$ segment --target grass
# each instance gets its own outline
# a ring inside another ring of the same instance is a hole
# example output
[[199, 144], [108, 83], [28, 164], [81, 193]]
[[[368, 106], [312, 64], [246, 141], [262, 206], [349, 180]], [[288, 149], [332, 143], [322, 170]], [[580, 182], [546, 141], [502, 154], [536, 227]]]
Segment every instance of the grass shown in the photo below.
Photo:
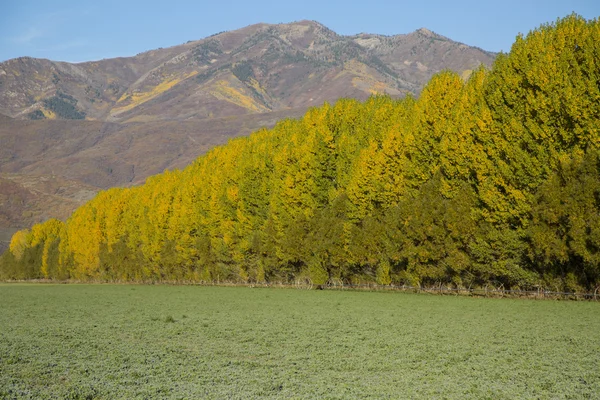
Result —
[[232, 288], [222, 287], [96, 285], [0, 284], [0, 398], [259, 398], [487, 398], [491, 399], [564, 398], [597, 398], [600, 391], [600, 303], [593, 302], [540, 301], [512, 299], [491, 299], [378, 292], [309, 291], [289, 289]]

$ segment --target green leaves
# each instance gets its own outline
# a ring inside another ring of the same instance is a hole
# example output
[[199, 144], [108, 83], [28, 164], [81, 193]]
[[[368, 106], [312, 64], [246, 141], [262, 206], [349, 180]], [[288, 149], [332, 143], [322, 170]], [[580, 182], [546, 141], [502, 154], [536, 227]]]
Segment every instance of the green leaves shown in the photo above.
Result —
[[528, 231], [530, 243], [529, 255], [535, 264], [564, 278], [570, 273], [574, 275], [583, 287], [597, 281], [600, 275], [600, 154], [595, 151], [587, 153], [584, 157], [563, 160], [556, 172], [537, 190], [536, 201], [532, 213], [532, 222]]
[[[360, 283], [473, 286], [490, 284], [524, 288], [547, 286], [579, 289], [595, 287], [600, 279], [600, 183], [597, 152], [600, 147], [600, 23], [572, 15], [518, 38], [509, 54], [500, 54], [491, 71], [479, 68], [465, 81], [455, 72], [444, 71], [433, 77], [417, 99], [374, 96], [363, 103], [346, 99], [309, 110], [301, 119], [280, 121], [272, 130], [264, 129], [214, 149], [181, 171], [169, 171], [151, 178], [142, 187], [107, 190], [76, 211], [66, 223], [50, 221], [14, 235], [9, 253], [0, 260], [0, 276], [145, 281], [291, 281], [308, 278], [318, 286], [333, 281]], [[247, 64], [238, 64], [233, 71], [244, 81], [253, 73]]]

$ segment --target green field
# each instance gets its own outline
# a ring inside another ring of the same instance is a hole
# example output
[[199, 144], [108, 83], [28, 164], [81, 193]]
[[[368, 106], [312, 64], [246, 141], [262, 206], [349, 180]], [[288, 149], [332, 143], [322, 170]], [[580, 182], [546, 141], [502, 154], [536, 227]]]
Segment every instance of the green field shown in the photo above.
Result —
[[316, 291], [281, 289], [179, 286], [85, 285], [0, 284], [0, 398], [351, 398], [600, 398], [600, 303], [476, 298], [382, 292]]

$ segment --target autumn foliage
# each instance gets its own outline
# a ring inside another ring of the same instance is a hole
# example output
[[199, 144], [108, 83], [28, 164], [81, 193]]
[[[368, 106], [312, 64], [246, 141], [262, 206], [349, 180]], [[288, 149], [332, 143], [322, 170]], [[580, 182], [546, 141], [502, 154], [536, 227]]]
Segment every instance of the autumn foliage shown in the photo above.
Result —
[[309, 280], [315, 284], [331, 282], [427, 285], [443, 283], [462, 287], [492, 285], [514, 288], [546, 288], [558, 290], [588, 290], [600, 284], [600, 23], [572, 15], [518, 37], [509, 54], [500, 54], [491, 70], [475, 70], [466, 82], [452, 71], [436, 74], [418, 97], [399, 100], [376, 96], [363, 103], [346, 99], [309, 110], [302, 119], [281, 121], [271, 130], [262, 130], [214, 149], [183, 170], [171, 171], [149, 178], [143, 186], [105, 191], [76, 211], [65, 223], [53, 219], [14, 235], [9, 249], [0, 260], [0, 276], [6, 279], [35, 278], [120, 281], [263, 282]]

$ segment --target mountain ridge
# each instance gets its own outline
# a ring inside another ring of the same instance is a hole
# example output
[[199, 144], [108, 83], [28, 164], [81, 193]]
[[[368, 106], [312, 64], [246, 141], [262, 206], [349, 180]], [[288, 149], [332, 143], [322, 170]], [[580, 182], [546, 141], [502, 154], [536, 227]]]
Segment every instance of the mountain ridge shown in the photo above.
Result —
[[435, 73], [443, 69], [452, 69], [460, 73], [472, 70], [481, 64], [490, 65], [495, 54], [453, 41], [424, 28], [411, 33], [388, 36], [376, 34], [339, 35], [318, 22], [306, 20], [287, 24], [256, 24], [234, 31], [227, 31], [175, 46], [145, 51], [134, 56], [73, 63], [23, 57], [0, 63], [0, 112], [20, 119], [87, 119], [117, 122], [165, 119], [199, 119], [244, 113], [274, 111], [290, 108], [315, 106], [342, 97], [355, 97], [363, 99], [374, 93], [386, 93], [398, 98], [408, 93], [418, 94], [421, 86]]

